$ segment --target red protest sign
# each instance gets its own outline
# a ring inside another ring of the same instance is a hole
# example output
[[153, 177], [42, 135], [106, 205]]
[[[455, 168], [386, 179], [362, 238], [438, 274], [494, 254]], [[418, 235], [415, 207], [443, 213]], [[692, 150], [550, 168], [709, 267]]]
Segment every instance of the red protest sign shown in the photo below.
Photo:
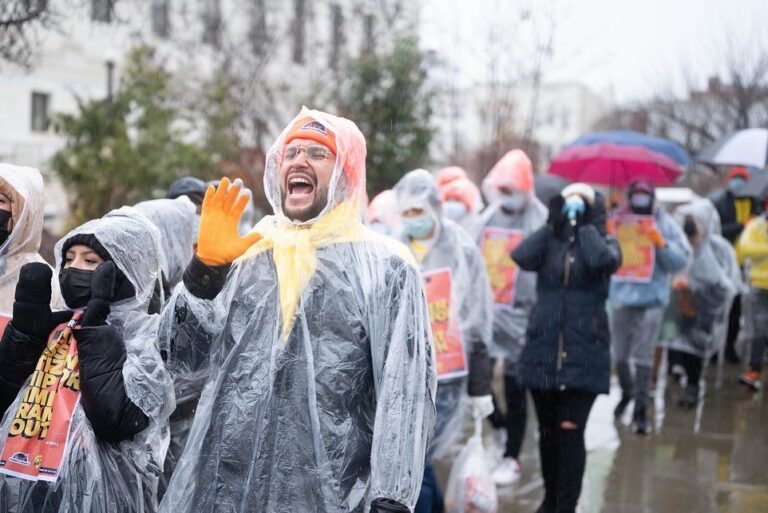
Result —
[[512, 259], [510, 255], [524, 239], [523, 231], [509, 229], [488, 227], [483, 230], [481, 241], [481, 250], [486, 266], [491, 286], [494, 296], [494, 302], [498, 305], [513, 306], [515, 297], [517, 277], [519, 273], [519, 268]]
[[452, 277], [450, 268], [444, 268], [422, 273], [430, 318], [437, 365], [437, 372], [438, 380], [463, 376], [468, 372], [465, 352], [461, 334], [459, 320], [452, 316], [451, 303], [451, 295]]
[[22, 397], [8, 432], [0, 460], [0, 473], [31, 480], [55, 481], [59, 475], [62, 463], [68, 450], [70, 427], [73, 413], [80, 400], [79, 362], [76, 343], [72, 334], [72, 328], [81, 315], [77, 314], [70, 323], [60, 325], [53, 331], [30, 379], [21, 391]]
[[649, 231], [654, 229], [654, 221], [652, 216], [624, 215], [613, 218], [616, 237], [620, 245], [622, 253], [622, 266], [613, 276], [613, 280], [630, 282], [647, 283], [652, 279], [655, 262], [655, 251], [653, 243], [645, 234]]

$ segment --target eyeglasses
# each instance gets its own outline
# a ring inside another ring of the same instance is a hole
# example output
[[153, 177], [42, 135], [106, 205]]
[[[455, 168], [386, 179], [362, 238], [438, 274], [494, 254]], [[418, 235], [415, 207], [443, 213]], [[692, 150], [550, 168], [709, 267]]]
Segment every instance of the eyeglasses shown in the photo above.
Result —
[[284, 148], [284, 160], [291, 161], [296, 159], [301, 152], [304, 151], [307, 160], [319, 162], [330, 158], [334, 157], [333, 153], [323, 146], [319, 145], [311, 145], [305, 146], [291, 145]]

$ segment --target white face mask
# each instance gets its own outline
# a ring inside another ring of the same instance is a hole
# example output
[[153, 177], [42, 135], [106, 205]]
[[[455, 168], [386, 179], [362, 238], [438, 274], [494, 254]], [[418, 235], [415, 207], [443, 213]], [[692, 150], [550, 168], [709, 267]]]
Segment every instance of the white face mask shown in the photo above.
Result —
[[442, 206], [442, 213], [444, 217], [451, 220], [455, 222], [460, 222], [467, 216], [468, 212], [466, 207], [463, 202], [457, 201], [445, 201]]
[[631, 196], [630, 201], [630, 205], [633, 207], [642, 209], [650, 207], [653, 198], [649, 195], [644, 193], [636, 193]]

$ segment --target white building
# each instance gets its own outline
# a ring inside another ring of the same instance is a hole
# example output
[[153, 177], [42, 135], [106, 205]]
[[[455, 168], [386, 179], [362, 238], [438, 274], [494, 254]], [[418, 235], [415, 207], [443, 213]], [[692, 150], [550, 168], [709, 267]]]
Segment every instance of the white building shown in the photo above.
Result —
[[[253, 76], [252, 91], [254, 108], [263, 109], [271, 137], [296, 114], [302, 100], [311, 97], [318, 83], [338, 78], [345, 60], [371, 50], [386, 48], [396, 35], [415, 34], [418, 21], [418, 8], [415, 2], [364, 0], [94, 0], [72, 3], [65, 0], [50, 0], [51, 8], [67, 14], [59, 21], [60, 29], [43, 32], [32, 71], [28, 72], [10, 64], [0, 63], [0, 160], [39, 168], [46, 178], [46, 216], [60, 221], [66, 218], [66, 198], [63, 189], [49, 170], [48, 161], [63, 142], [49, 127], [52, 114], [76, 112], [78, 98], [88, 100], [106, 98], [110, 74], [115, 88], [119, 79], [122, 60], [131, 48], [144, 42], [157, 48], [178, 76], [197, 79], [215, 72], [216, 62], [224, 58], [234, 58], [244, 77]], [[57, 232], [61, 224], [49, 226]]]

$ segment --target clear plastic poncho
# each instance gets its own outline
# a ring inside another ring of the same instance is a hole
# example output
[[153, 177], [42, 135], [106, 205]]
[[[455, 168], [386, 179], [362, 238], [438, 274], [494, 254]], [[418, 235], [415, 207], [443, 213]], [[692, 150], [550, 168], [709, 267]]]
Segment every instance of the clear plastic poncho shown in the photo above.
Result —
[[374, 230], [384, 235], [393, 235], [399, 230], [400, 220], [398, 214], [396, 196], [392, 190], [384, 190], [372, 199], [366, 210], [367, 223]]
[[[548, 216], [548, 210], [535, 195], [532, 165], [527, 156], [521, 150], [512, 150], [505, 155], [492, 169], [484, 180], [481, 188], [490, 204], [481, 214], [470, 232], [482, 248], [484, 231], [489, 228], [498, 228], [522, 232], [523, 240], [544, 225]], [[492, 355], [505, 358], [509, 364], [506, 368], [511, 371], [519, 360], [525, 340], [529, 314], [536, 300], [536, 273], [518, 270], [514, 286], [514, 293], [510, 303], [496, 303], [493, 334]], [[504, 210], [502, 186], [525, 193], [525, 204], [519, 209], [514, 211]]]
[[[491, 347], [494, 309], [490, 286], [483, 258], [475, 242], [459, 225], [442, 217], [440, 194], [434, 176], [425, 170], [415, 170], [406, 174], [395, 187], [400, 212], [414, 208], [423, 210], [435, 221], [435, 233], [429, 250], [419, 264], [422, 274], [449, 268], [451, 277], [450, 304], [450, 318], [459, 322], [467, 366], [469, 362], [469, 353], [474, 343], [478, 342]], [[436, 403], [438, 415], [433, 446], [438, 457], [463, 434], [464, 421], [468, 412], [466, 408], [467, 389], [466, 378], [449, 378], [439, 380]], [[397, 237], [408, 247], [412, 242], [406, 233], [401, 233]]]
[[[677, 209], [675, 217], [681, 225], [689, 214], [694, 220], [702, 237], [697, 247], [693, 248], [693, 260], [690, 266], [681, 274], [687, 278], [692, 301], [695, 306], [695, 318], [685, 317], [679, 314], [674, 315], [677, 322], [677, 335], [670, 344], [670, 348], [707, 358], [713, 355], [725, 340], [729, 312], [733, 300], [743, 287], [739, 268], [734, 249], [719, 233], [719, 219], [715, 207], [709, 200], [701, 199]], [[687, 292], [674, 292], [678, 296]]]
[[[107, 322], [117, 328], [122, 336], [127, 356], [122, 372], [128, 398], [143, 411], [150, 421], [149, 426], [131, 439], [115, 444], [104, 442], [96, 438], [81, 404], [77, 405], [72, 417], [68, 452], [62, 465], [61, 474], [56, 482], [31, 481], [0, 474], [0, 511], [8, 513], [108, 513], [121, 512], [140, 513], [153, 512], [156, 508], [156, 488], [168, 443], [168, 418], [174, 407], [173, 388], [170, 376], [163, 363], [156, 345], [159, 316], [146, 314], [159, 271], [159, 235], [156, 228], [132, 207], [124, 207], [81, 225], [68, 234], [55, 245], [56, 276], [62, 265], [62, 247], [68, 239], [78, 234], [92, 234], [111, 255], [115, 264], [132, 284], [136, 293], [133, 298], [112, 304]], [[8, 409], [2, 421], [0, 451], [26, 387], [22, 387], [19, 397]]]
[[162, 270], [170, 290], [181, 282], [185, 268], [192, 259], [195, 240], [196, 225], [199, 221], [196, 214], [196, 207], [186, 195], [175, 199], [159, 199], [146, 201], [136, 204], [135, 208], [149, 219], [160, 231], [160, 242], [161, 246], [160, 261]]
[[[419, 494], [428, 442], [433, 427], [435, 379], [428, 315], [417, 270], [399, 244], [362, 225], [361, 207], [365, 182], [365, 141], [352, 121], [304, 108], [280, 136], [268, 153], [264, 181], [266, 194], [275, 212], [254, 227], [264, 238], [233, 264], [223, 289], [213, 301], [194, 297], [181, 285], [174, 294], [163, 318], [166, 332], [173, 336], [176, 349], [169, 360], [177, 372], [184, 370], [185, 345], [209, 349], [211, 376], [203, 391], [187, 444], [160, 508], [162, 512], [214, 512], [327, 513], [368, 511], [371, 499], [388, 498], [413, 508]], [[309, 116], [335, 134], [337, 154], [326, 207], [314, 220], [296, 224], [283, 215], [278, 174], [286, 133], [299, 120]], [[202, 372], [190, 365], [189, 372]]]
[[[14, 226], [8, 238], [0, 247], [0, 312], [10, 313], [13, 306], [16, 285], [21, 267], [28, 263], [37, 262], [46, 263], [38, 252], [40, 246], [44, 215], [44, 193], [42, 177], [37, 169], [0, 163], [0, 191], [8, 196], [12, 203], [12, 217]], [[58, 287], [53, 287], [54, 295], [58, 296]]]

